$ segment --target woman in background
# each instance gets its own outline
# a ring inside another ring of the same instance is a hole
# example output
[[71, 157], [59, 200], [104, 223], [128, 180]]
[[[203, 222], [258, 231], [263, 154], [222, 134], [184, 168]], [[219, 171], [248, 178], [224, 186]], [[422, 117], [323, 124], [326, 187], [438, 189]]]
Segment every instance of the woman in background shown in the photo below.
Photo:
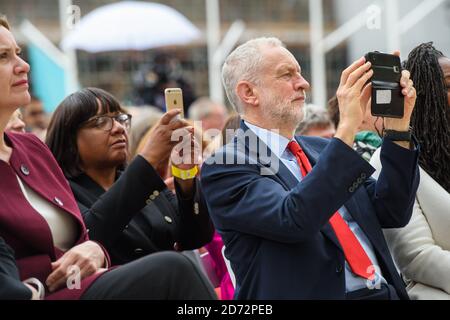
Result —
[[[421, 150], [419, 155], [420, 173], [421, 180], [417, 193], [413, 212], [410, 222], [406, 227], [399, 229], [385, 230], [385, 237], [395, 260], [408, 285], [406, 290], [412, 299], [450, 299], [450, 166], [450, 59], [433, 47], [432, 43], [423, 43], [411, 51], [405, 64], [405, 68], [409, 70], [417, 91], [417, 102], [411, 117], [412, 132], [419, 142]], [[379, 151], [377, 151], [370, 162], [380, 170]]]
[[17, 109], [10, 118], [7, 124], [6, 123], [5, 131], [11, 131], [23, 133], [25, 132], [25, 124], [23, 121], [22, 117], [21, 112]]

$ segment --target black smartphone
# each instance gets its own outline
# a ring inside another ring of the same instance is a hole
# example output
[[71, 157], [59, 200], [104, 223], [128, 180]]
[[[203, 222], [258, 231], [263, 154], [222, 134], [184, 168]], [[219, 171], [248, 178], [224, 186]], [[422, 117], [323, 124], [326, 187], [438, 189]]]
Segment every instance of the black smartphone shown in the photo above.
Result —
[[401, 74], [402, 70], [400, 58], [396, 55], [381, 53], [376, 51], [367, 53], [365, 56], [366, 61], [370, 61], [372, 65], [373, 75], [371, 79], [372, 85], [371, 108], [372, 115], [377, 116], [395, 118], [403, 118], [404, 112], [404, 97], [402, 93], [402, 88], [400, 84]]

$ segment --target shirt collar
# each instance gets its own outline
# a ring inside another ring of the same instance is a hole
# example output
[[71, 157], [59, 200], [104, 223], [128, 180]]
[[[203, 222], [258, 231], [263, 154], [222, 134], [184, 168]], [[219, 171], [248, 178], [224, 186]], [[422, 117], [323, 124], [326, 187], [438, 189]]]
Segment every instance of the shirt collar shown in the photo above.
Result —
[[287, 146], [290, 141], [295, 141], [295, 139], [290, 140], [283, 136], [273, 131], [268, 130], [249, 123], [244, 120], [245, 125], [257, 135], [270, 149], [278, 158], [286, 157], [285, 153]]

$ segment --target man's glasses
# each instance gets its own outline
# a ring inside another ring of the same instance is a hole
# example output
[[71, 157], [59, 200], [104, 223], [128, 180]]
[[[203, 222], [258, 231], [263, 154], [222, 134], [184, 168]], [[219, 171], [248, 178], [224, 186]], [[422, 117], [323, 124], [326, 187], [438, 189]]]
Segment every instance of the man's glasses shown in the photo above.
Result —
[[129, 130], [131, 126], [131, 120], [132, 116], [129, 114], [120, 114], [112, 116], [106, 115], [101, 115], [95, 116], [83, 123], [82, 126], [89, 126], [97, 128], [105, 131], [109, 131], [113, 129], [114, 120], [118, 122], [120, 124], [127, 130]]

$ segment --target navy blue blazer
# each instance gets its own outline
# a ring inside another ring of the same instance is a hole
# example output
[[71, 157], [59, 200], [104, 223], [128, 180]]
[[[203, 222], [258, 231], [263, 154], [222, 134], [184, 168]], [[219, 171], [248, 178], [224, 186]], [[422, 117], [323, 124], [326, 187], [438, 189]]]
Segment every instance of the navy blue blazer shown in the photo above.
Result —
[[[230, 261], [236, 277], [235, 299], [345, 299], [345, 258], [341, 247], [328, 221], [331, 216], [343, 205], [363, 230], [373, 246], [384, 278], [393, 286], [401, 299], [408, 299], [403, 282], [396, 270], [381, 229], [404, 227], [410, 219], [416, 191], [419, 183], [418, 152], [405, 149], [389, 141], [383, 141], [381, 153], [382, 171], [377, 181], [370, 177], [375, 169], [341, 140], [334, 138], [330, 140], [314, 137], [296, 137], [313, 166], [312, 170], [300, 183], [280, 160], [278, 170], [256, 149], [249, 148], [249, 141], [257, 141], [259, 146], [266, 146], [242, 121], [241, 128], [246, 134], [238, 134], [233, 140], [205, 162], [202, 168], [201, 182], [211, 217], [226, 246], [225, 255]], [[225, 162], [226, 158], [235, 160], [232, 165]]]

